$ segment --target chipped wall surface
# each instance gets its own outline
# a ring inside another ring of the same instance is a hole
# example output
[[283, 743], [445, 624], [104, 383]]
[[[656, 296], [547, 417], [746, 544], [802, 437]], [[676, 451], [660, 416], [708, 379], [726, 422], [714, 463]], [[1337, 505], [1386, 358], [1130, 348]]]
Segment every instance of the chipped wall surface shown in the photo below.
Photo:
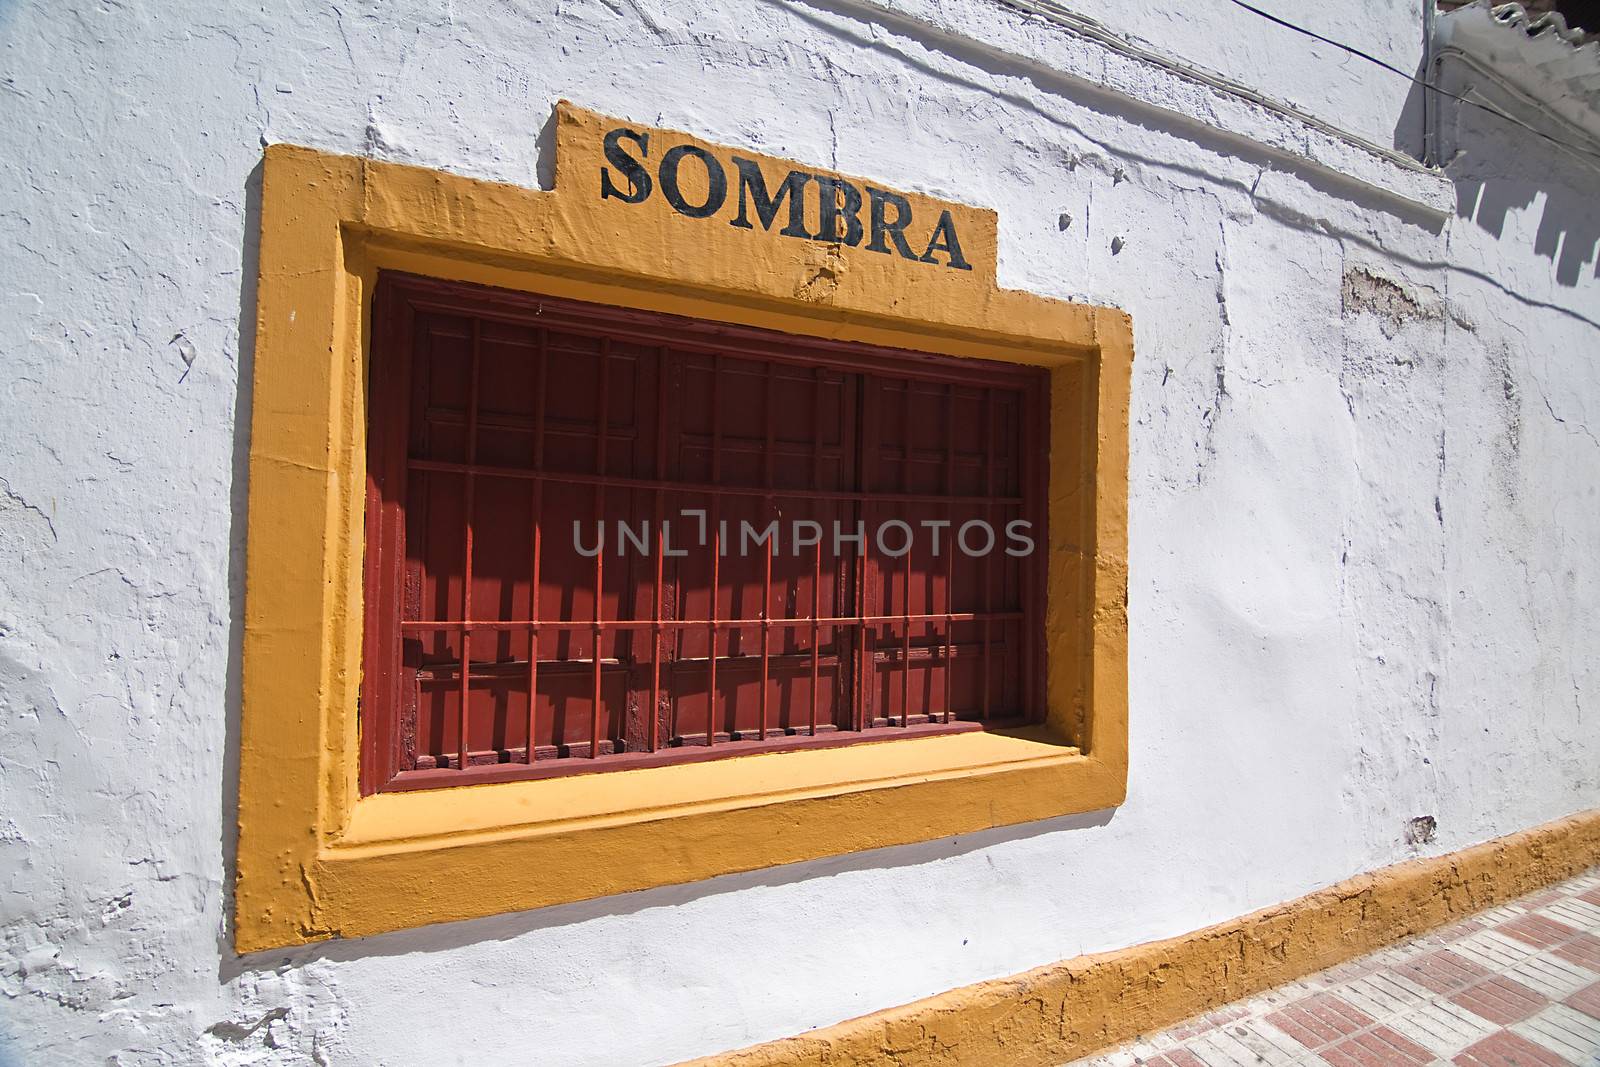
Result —
[[[1600, 610], [1600, 311], [1594, 169], [1489, 116], [1448, 116], [1453, 159], [1442, 176], [1318, 155], [1283, 117], [1168, 93], [1170, 73], [1120, 67], [1116, 94], [1051, 68], [1094, 69], [1100, 47], [1012, 9], [969, 1], [671, 4], [655, 0], [251, 4], [0, 4], [0, 571], [0, 1050], [30, 1063], [663, 1063], [789, 1034], [985, 978], [1196, 929], [1418, 853], [1436, 855], [1600, 804]], [[1130, 568], [1131, 773], [1127, 803], [1109, 812], [521, 914], [239, 959], [225, 938], [235, 786], [256, 169], [264, 142], [289, 141], [528, 185], [550, 172], [544, 123], [561, 96], [601, 111], [999, 211], [1001, 284], [1128, 309], [1135, 325]], [[1305, 99], [1344, 100], [1335, 119], [1370, 140], [1403, 124], [1389, 73], [1321, 53], [1300, 64]], [[1228, 36], [1179, 54], [1273, 88], [1238, 52], [1277, 48], [1280, 28], [1229, 18], [1191, 31]], [[1396, 0], [1375, 24], [1403, 26], [1413, 5]], [[1370, 80], [1370, 110], [1343, 86]]]

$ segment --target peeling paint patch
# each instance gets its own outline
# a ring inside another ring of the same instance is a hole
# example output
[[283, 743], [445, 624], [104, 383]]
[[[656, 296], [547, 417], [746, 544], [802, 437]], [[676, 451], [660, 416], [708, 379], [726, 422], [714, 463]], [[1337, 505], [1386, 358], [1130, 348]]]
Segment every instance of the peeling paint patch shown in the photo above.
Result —
[[1433, 841], [1437, 830], [1437, 821], [1435, 816], [1428, 815], [1414, 817], [1407, 822], [1405, 835], [1407, 843], [1413, 846], [1425, 844]]
[[273, 1023], [286, 1018], [289, 1014], [289, 1007], [279, 1007], [254, 1020], [244, 1023], [229, 1021], [218, 1022], [207, 1028], [207, 1032], [224, 1040], [237, 1043], [247, 1040], [263, 1028], [268, 1027]]
[[1492, 394], [1493, 405], [1496, 412], [1499, 429], [1493, 440], [1493, 468], [1497, 485], [1508, 501], [1515, 501], [1518, 497], [1521, 478], [1520, 461], [1522, 450], [1522, 403], [1513, 362], [1513, 353], [1503, 345], [1490, 353], [1491, 370], [1498, 386], [1498, 394]]
[[5, 519], [7, 511], [29, 513], [38, 521], [42, 522], [49, 535], [52, 542], [59, 541], [59, 536], [50, 513], [15, 490], [5, 478], [0, 477], [0, 521], [5, 521], [9, 527], [12, 521]]
[[1341, 290], [1341, 305], [1344, 316], [1370, 315], [1378, 317], [1383, 335], [1392, 339], [1406, 323], [1440, 319], [1441, 308], [1436, 298], [1422, 296], [1396, 282], [1365, 267], [1353, 267], [1344, 272]]

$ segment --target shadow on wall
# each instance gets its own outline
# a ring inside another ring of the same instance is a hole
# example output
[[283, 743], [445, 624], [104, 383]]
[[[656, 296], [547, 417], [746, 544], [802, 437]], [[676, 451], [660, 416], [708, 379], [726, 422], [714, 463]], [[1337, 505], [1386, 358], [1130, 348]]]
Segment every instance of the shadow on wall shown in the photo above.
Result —
[[[1424, 111], [1424, 82], [1428, 62], [1424, 57], [1411, 75], [1412, 81], [1397, 121], [1393, 139], [1393, 147], [1395, 151], [1419, 160], [1424, 159], [1426, 144], [1426, 133]], [[1389, 72], [1376, 71], [1373, 76], [1386, 78], [1391, 76]]]
[[242, 684], [242, 648], [245, 600], [246, 528], [248, 516], [249, 452], [254, 368], [261, 199], [263, 166], [259, 160], [243, 182], [244, 208], [238, 323], [238, 352], [230, 498], [229, 599], [229, 648], [225, 680], [226, 710], [221, 797], [222, 818], [220, 848], [223, 860], [222, 895], [223, 915], [218, 934], [218, 952], [223, 962], [233, 958], [234, 881], [236, 876]]
[[[1456, 185], [1457, 215], [1473, 222], [1498, 240], [1506, 240], [1505, 226], [1510, 210], [1530, 208], [1543, 193], [1543, 208], [1533, 240], [1533, 252], [1555, 263], [1555, 281], [1567, 288], [1578, 285], [1586, 269], [1592, 267], [1592, 277], [1600, 278], [1597, 250], [1600, 246], [1600, 216], [1593, 188], [1587, 193], [1549, 182], [1547, 175], [1503, 173], [1505, 169], [1523, 167], [1530, 171], [1542, 170], [1537, 164], [1546, 160], [1528, 159], [1515, 154], [1490, 161], [1474, 160], [1469, 156], [1455, 160], [1445, 169]], [[1600, 171], [1592, 171], [1591, 183], [1600, 184]], [[1477, 165], [1486, 162], [1492, 165], [1487, 172]]]
[[[1455, 187], [1458, 217], [1475, 223], [1498, 241], [1522, 241], [1523, 233], [1506, 234], [1506, 223], [1511, 209], [1526, 209], [1542, 201], [1542, 208], [1531, 250], [1555, 264], [1557, 284], [1570, 288], [1579, 285], [1587, 268], [1600, 278], [1600, 160], [1579, 148], [1566, 148], [1484, 108], [1496, 108], [1563, 141], [1577, 141], [1581, 135], [1497, 87], [1490, 78], [1458, 60], [1445, 59], [1438, 73], [1438, 88], [1484, 107], [1439, 94], [1436, 99], [1438, 155]], [[1424, 98], [1425, 63], [1413, 73], [1414, 81], [1396, 125], [1393, 140], [1394, 149], [1421, 160], [1425, 153]]]
[[[1440, 100], [1440, 156], [1456, 189], [1457, 213], [1512, 249], [1531, 243], [1531, 251], [1553, 263], [1555, 283], [1565, 288], [1577, 287], [1586, 275], [1600, 277], [1600, 158], [1584, 154], [1579, 134], [1529, 106], [1507, 98], [1479, 75], [1447, 61], [1440, 75], [1440, 87], [1507, 112], [1574, 146], [1564, 146], [1478, 106], [1445, 98]], [[1511, 214], [1532, 208], [1538, 212], [1536, 226]]]
[[237, 956], [229, 943], [221, 954], [218, 979], [225, 983], [249, 971], [273, 968], [297, 968], [322, 960], [339, 961], [448, 951], [483, 942], [508, 941], [537, 930], [562, 927], [603, 918], [683, 905], [703, 898], [763, 887], [790, 885], [853, 872], [900, 867], [917, 867], [1019, 840], [1106, 826], [1115, 818], [1116, 808], [985, 830], [946, 839], [852, 853], [687, 883], [476, 919], [445, 923], [346, 940], [330, 940]]

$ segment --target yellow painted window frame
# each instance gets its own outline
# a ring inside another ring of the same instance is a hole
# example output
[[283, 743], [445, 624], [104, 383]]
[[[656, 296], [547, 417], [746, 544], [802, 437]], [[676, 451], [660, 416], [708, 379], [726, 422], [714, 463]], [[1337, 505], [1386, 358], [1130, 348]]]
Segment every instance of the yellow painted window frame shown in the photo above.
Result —
[[[951, 210], [973, 271], [675, 215], [661, 203], [626, 204], [597, 197], [601, 137], [616, 121], [562, 103], [557, 110], [557, 183], [549, 192], [281, 145], [267, 148], [263, 164], [251, 446], [234, 938], [239, 952], [497, 914], [1116, 806], [1127, 784], [1127, 462], [1132, 329], [1125, 313], [1048, 299], [996, 286], [997, 220], [992, 212], [906, 194], [919, 219]], [[1048, 366], [1051, 376], [1046, 708], [1043, 725], [1013, 732], [971, 733], [542, 780], [358, 796], [367, 325], [376, 275], [385, 269], [837, 339]], [[651, 130], [653, 155], [684, 142], [728, 152], [677, 132]], [[755, 157], [775, 189], [792, 163]]]

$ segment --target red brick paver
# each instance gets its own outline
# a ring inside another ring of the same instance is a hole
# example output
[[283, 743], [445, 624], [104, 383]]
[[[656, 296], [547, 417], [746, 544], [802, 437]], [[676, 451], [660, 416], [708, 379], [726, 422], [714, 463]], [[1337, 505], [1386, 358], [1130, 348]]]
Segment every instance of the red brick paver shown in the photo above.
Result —
[[1508, 1026], [1529, 1017], [1549, 1003], [1548, 998], [1520, 983], [1500, 975], [1494, 975], [1450, 997], [1450, 1001], [1500, 1026]]
[[1473, 1045], [1452, 1061], [1460, 1067], [1568, 1067], [1568, 1061], [1551, 1051], [1508, 1031], [1500, 1031]]
[[1266, 1020], [1309, 1049], [1317, 1049], [1351, 1035], [1374, 1024], [1375, 1020], [1332, 994], [1319, 993], [1267, 1015]]
[[1579, 935], [1563, 945], [1552, 950], [1554, 954], [1573, 963], [1595, 970], [1600, 970], [1600, 937], [1585, 933]]
[[1568, 925], [1537, 914], [1529, 914], [1501, 924], [1496, 929], [1509, 936], [1541, 949], [1553, 947], [1569, 940], [1580, 931]]
[[1445, 949], [1421, 956], [1394, 968], [1394, 972], [1432, 992], [1442, 994], [1453, 993], [1492, 974], [1487, 968], [1460, 955], [1451, 950]]
[[1369, 1031], [1356, 1035], [1322, 1051], [1321, 1058], [1334, 1067], [1386, 1067], [1409, 1064], [1424, 1065], [1434, 1062], [1434, 1054], [1387, 1027], [1379, 1026]]
[[1600, 1020], [1600, 982], [1596, 982], [1568, 998], [1565, 1003], [1569, 1006]]
[[1207, 1067], [1197, 1056], [1185, 1049], [1180, 1048], [1171, 1051], [1162, 1056], [1158, 1056], [1146, 1061], [1147, 1067]]

